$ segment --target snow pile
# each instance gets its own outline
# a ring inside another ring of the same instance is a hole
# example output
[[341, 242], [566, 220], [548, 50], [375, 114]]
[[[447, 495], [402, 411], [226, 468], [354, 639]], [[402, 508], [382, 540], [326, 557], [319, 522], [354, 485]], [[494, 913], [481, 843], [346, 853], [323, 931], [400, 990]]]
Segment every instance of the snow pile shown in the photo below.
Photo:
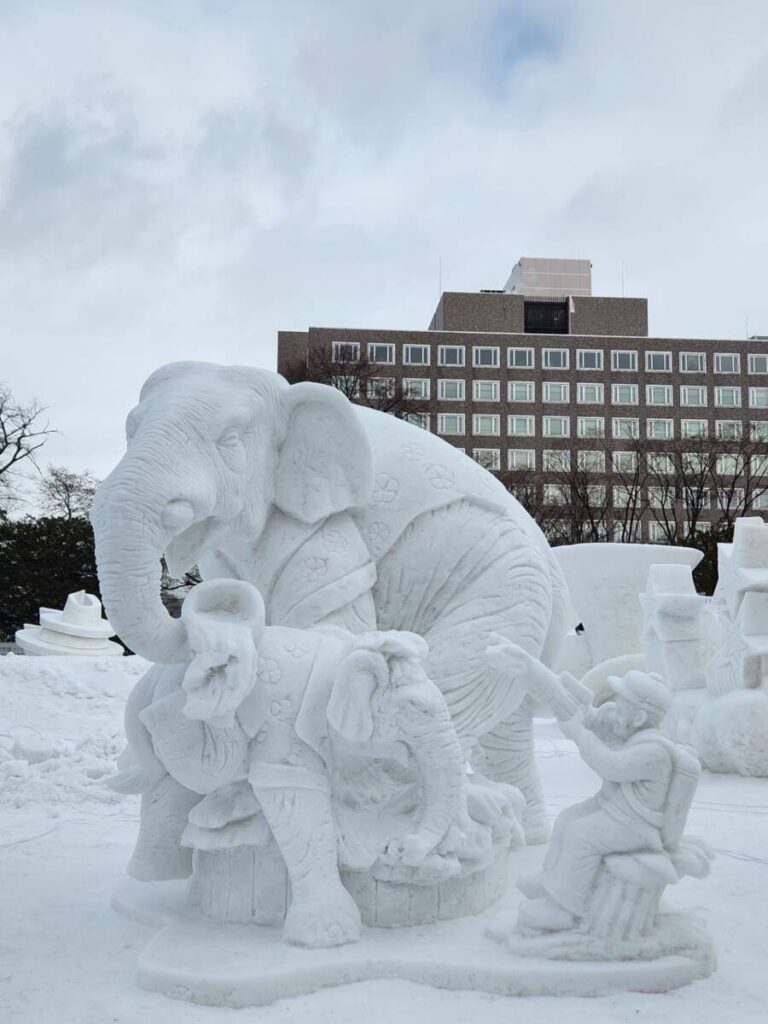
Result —
[[126, 700], [137, 679], [149, 665], [139, 657], [115, 658], [32, 657], [8, 655], [0, 658], [0, 803], [20, 809], [42, 804], [52, 816], [80, 804], [117, 805], [128, 799], [107, 789], [104, 779], [114, 771], [116, 759], [124, 744], [123, 717]]
[[763, 688], [737, 691], [703, 702], [691, 726], [690, 736], [704, 763], [710, 770], [720, 772], [736, 772], [745, 776], [768, 777], [768, 694]]

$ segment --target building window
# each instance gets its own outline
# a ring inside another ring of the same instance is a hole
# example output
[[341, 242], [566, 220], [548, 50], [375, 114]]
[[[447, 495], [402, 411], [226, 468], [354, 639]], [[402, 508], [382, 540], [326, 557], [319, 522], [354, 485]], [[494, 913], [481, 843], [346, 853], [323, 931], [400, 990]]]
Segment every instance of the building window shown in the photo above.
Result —
[[733, 454], [722, 454], [716, 456], [716, 473], [721, 476], [736, 476], [740, 475], [744, 468], [743, 457]]
[[569, 387], [568, 383], [550, 383], [548, 382], [543, 385], [543, 403], [563, 404], [569, 402]]
[[749, 405], [753, 408], [768, 408], [768, 387], [751, 387], [749, 390]]
[[675, 471], [674, 460], [673, 456], [668, 453], [657, 453], [648, 453], [648, 468], [650, 473], [658, 475], [672, 475]]
[[473, 383], [473, 397], [474, 401], [483, 402], [499, 402], [499, 381], [475, 380]]
[[567, 349], [544, 348], [543, 351], [543, 367], [546, 369], [569, 369], [569, 353]]
[[452, 346], [442, 345], [438, 347], [438, 365], [448, 367], [465, 367], [465, 346]]
[[500, 433], [500, 418], [498, 415], [476, 414], [473, 417], [473, 434], [477, 435], [498, 436]]
[[577, 350], [577, 366], [579, 370], [590, 370], [603, 371], [603, 359], [604, 357], [603, 350], [594, 349], [584, 350]]
[[465, 398], [465, 381], [462, 379], [438, 379], [438, 398], [442, 401], [463, 401]]
[[561, 472], [570, 470], [571, 462], [571, 454], [569, 450], [545, 450], [543, 453], [543, 470], [546, 472]]
[[535, 470], [535, 451], [528, 449], [510, 449], [508, 452], [508, 470]]
[[672, 385], [646, 385], [646, 402], [648, 405], [667, 406], [672, 405]]
[[757, 454], [751, 456], [750, 463], [751, 473], [756, 476], [763, 476], [768, 475], [768, 454]]
[[531, 437], [535, 435], [534, 420], [534, 416], [508, 416], [508, 436]]
[[663, 543], [667, 541], [670, 536], [674, 536], [675, 529], [674, 524], [664, 524], [654, 521], [648, 523], [649, 537], [649, 542], [654, 543]]
[[589, 383], [579, 383], [577, 386], [577, 402], [580, 404], [597, 404], [602, 405], [604, 402], [604, 388], [603, 384]]
[[613, 437], [618, 439], [625, 438], [631, 438], [635, 439], [639, 437], [639, 420], [635, 418], [615, 417], [612, 420], [612, 431]]
[[647, 419], [647, 438], [653, 440], [664, 440], [672, 438], [674, 434], [674, 421], [671, 419], [654, 419]]
[[700, 488], [695, 486], [688, 488], [684, 488], [682, 497], [686, 509], [693, 509], [708, 510], [710, 507], [710, 492], [708, 488]]
[[555, 334], [569, 334], [569, 304], [568, 299], [553, 299], [549, 300], [524, 300], [524, 333]]
[[612, 403], [616, 405], [638, 405], [638, 386], [635, 384], [612, 384]]
[[406, 422], [425, 430], [429, 430], [429, 424], [430, 418], [428, 413], [413, 412], [411, 413], [406, 413], [403, 417]]
[[484, 468], [490, 471], [498, 471], [500, 468], [500, 450], [497, 448], [473, 448], [473, 459], [477, 462]]
[[715, 492], [716, 502], [722, 510], [735, 510], [744, 509], [745, 495], [745, 490], [742, 488], [728, 486]]
[[725, 420], [718, 420], [715, 424], [715, 437], [722, 440], [739, 440], [742, 436], [742, 425], [741, 421]]
[[612, 463], [613, 471], [617, 473], [635, 473], [637, 470], [637, 454], [633, 452], [628, 452], [616, 451], [612, 453]]
[[605, 504], [606, 498], [606, 487], [603, 485], [588, 485], [585, 490], [587, 499], [589, 504], [594, 507], [598, 507]]
[[569, 437], [570, 433], [570, 421], [568, 417], [554, 416], [543, 416], [543, 436], [548, 437]]
[[395, 389], [395, 380], [392, 378], [370, 378], [367, 382], [367, 398], [373, 398], [388, 399], [393, 398]]
[[648, 489], [648, 501], [651, 508], [658, 509], [670, 509], [674, 506], [675, 500], [675, 491], [673, 487], [659, 486], [650, 486]]
[[546, 505], [565, 505], [569, 503], [570, 499], [570, 487], [557, 484], [546, 483], [543, 487], [543, 500]]
[[763, 441], [768, 441], [768, 421], [750, 421], [750, 437], [752, 440]]
[[346, 363], [359, 361], [360, 355], [360, 344], [355, 342], [336, 341], [332, 343], [332, 360], [335, 362]]
[[370, 362], [383, 365], [395, 363], [395, 348], [394, 344], [368, 343], [368, 358]]
[[741, 406], [741, 387], [715, 387], [715, 407], [737, 408]]
[[688, 452], [683, 454], [682, 459], [682, 470], [684, 475], [700, 474], [706, 472], [708, 467], [707, 464], [708, 460], [706, 455], [700, 452]]
[[637, 496], [637, 490], [624, 485], [615, 485], [612, 489], [613, 506], [616, 508], [627, 508], [632, 501], [636, 500]]
[[637, 352], [630, 350], [613, 350], [611, 354], [612, 358], [612, 369], [615, 371], [637, 371]]
[[680, 386], [680, 402], [681, 406], [693, 406], [704, 407], [707, 403], [707, 399], [706, 395], [707, 391], [706, 387], [702, 386]]
[[[430, 397], [430, 382], [429, 378], [404, 378], [402, 382], [402, 390], [403, 396], [409, 399], [420, 400], [428, 400]], [[463, 387], [463, 381], [461, 383]]]
[[419, 365], [428, 366], [430, 362], [430, 351], [429, 346], [423, 345], [404, 345], [404, 356], [403, 361], [405, 365]]
[[706, 438], [708, 435], [708, 424], [706, 420], [696, 419], [685, 419], [681, 421], [681, 433], [683, 438]]
[[680, 371], [684, 373], [702, 373], [706, 372], [706, 358], [705, 353], [681, 352], [679, 357]]
[[604, 417], [583, 417], [581, 416], [577, 418], [577, 436], [581, 438], [600, 438], [604, 436]]
[[755, 510], [768, 510], [768, 490], [752, 496], [751, 501], [751, 508]]
[[714, 357], [714, 367], [716, 373], [731, 374], [736, 374], [740, 373], [740, 355], [728, 353], [717, 353]]
[[646, 371], [651, 372], [671, 372], [672, 355], [671, 352], [646, 351], [645, 360]]
[[763, 374], [768, 373], [768, 355], [760, 354], [749, 354], [748, 359], [749, 374]]
[[478, 368], [495, 368], [499, 367], [499, 348], [492, 346], [473, 346], [473, 367]]
[[438, 428], [438, 434], [445, 435], [463, 435], [465, 432], [465, 418], [464, 414], [454, 413], [440, 413], [437, 418]]
[[535, 395], [535, 387], [534, 382], [526, 381], [508, 381], [508, 402], [522, 402], [529, 403], [534, 401]]
[[352, 373], [345, 375], [340, 373], [332, 375], [331, 381], [333, 387], [342, 391], [347, 398], [352, 399], [360, 399], [360, 381], [354, 377]]
[[531, 348], [524, 348], [510, 347], [507, 351], [509, 368], [517, 368], [530, 369], [534, 367], [534, 350]]
[[600, 451], [581, 450], [577, 452], [577, 467], [579, 471], [590, 473], [603, 473], [605, 470], [605, 453]]

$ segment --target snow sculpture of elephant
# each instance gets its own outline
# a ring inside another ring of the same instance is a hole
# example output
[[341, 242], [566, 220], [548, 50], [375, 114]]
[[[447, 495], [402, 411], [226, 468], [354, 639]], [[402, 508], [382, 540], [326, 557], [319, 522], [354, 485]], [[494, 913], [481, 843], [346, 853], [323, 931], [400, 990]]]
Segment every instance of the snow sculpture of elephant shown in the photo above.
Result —
[[[470, 819], [463, 753], [443, 697], [420, 666], [428, 647], [418, 635], [391, 631], [354, 635], [340, 630], [318, 631], [266, 626], [263, 601], [252, 585], [230, 579], [202, 582], [185, 601], [182, 617], [193, 656], [189, 664], [157, 664], [138, 684], [129, 718], [134, 753], [140, 770], [161, 780], [165, 773], [197, 798], [179, 836], [182, 848], [209, 851], [277, 846], [290, 880], [290, 904], [283, 929], [287, 941], [308, 946], [336, 945], [359, 938], [361, 912], [340, 879], [339, 867], [382, 871], [397, 880], [453, 876], [492, 858], [493, 828]], [[397, 786], [397, 815], [387, 814], [387, 777], [374, 773], [373, 784], [360, 783], [359, 763], [387, 754], [395, 744], [413, 765], [419, 783], [409, 791]], [[253, 872], [237, 886], [248, 913], [266, 883]], [[231, 890], [234, 886], [230, 871], [222, 871], [212, 884]]]
[[[339, 627], [354, 633], [400, 630], [416, 633], [428, 642], [425, 670], [444, 695], [466, 756], [490, 778], [519, 787], [527, 801], [525, 824], [528, 841], [543, 841], [547, 828], [533, 754], [529, 697], [490, 667], [482, 655], [492, 633], [502, 635], [548, 663], [565, 631], [565, 584], [542, 532], [506, 489], [476, 463], [434, 435], [385, 414], [353, 405], [334, 388], [306, 382], [289, 386], [281, 376], [266, 370], [179, 362], [152, 373], [127, 421], [127, 453], [98, 490], [92, 513], [102, 594], [110, 620], [123, 640], [140, 655], [159, 663], [185, 662], [190, 657], [184, 627], [165, 612], [159, 597], [160, 554], [176, 576], [197, 563], [204, 578], [233, 578], [251, 582], [265, 598], [268, 622], [302, 629]], [[165, 779], [142, 780], [147, 805], [164, 806], [166, 816], [184, 816], [193, 800]]]

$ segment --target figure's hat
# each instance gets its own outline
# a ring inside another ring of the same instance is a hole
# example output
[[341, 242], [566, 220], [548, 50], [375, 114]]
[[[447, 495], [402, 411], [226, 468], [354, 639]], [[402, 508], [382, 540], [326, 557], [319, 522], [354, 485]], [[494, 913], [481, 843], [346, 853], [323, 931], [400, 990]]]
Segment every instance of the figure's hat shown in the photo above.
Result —
[[669, 691], [659, 675], [638, 670], [631, 670], [622, 677], [616, 676], [609, 676], [607, 681], [611, 689], [618, 695], [622, 696], [644, 710], [655, 712], [662, 715], [666, 714], [671, 704], [671, 697]]
[[40, 625], [55, 632], [81, 637], [108, 638], [115, 632], [108, 620], [102, 618], [102, 605], [98, 598], [82, 590], [69, 595], [63, 611], [46, 608], [40, 608]]

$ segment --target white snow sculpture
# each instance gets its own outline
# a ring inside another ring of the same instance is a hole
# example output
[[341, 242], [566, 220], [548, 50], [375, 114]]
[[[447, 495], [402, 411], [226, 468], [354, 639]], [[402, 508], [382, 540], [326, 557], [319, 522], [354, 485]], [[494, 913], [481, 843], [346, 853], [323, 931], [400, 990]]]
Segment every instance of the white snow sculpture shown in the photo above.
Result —
[[709, 942], [685, 915], [665, 916], [658, 911], [664, 888], [686, 875], [707, 876], [712, 855], [704, 842], [682, 834], [701, 770], [694, 751], [672, 741], [659, 728], [672, 698], [659, 676], [636, 670], [610, 680], [615, 698], [596, 709], [586, 706], [590, 695], [567, 672], [557, 676], [516, 646], [503, 641], [488, 648], [488, 658], [501, 671], [505, 665], [511, 678], [525, 680], [525, 686], [554, 711], [564, 734], [574, 740], [587, 764], [604, 780], [600, 791], [593, 797], [560, 813], [539, 876], [517, 881], [527, 899], [521, 904], [515, 928], [505, 924], [491, 928], [490, 935], [518, 955], [571, 960], [645, 959], [683, 952], [693, 955]]
[[26, 654], [43, 656], [48, 655], [71, 656], [122, 656], [124, 652], [122, 646], [108, 639], [116, 633], [108, 620], [102, 618], [102, 607], [98, 598], [83, 591], [69, 594], [63, 611], [41, 607], [39, 614], [40, 625], [25, 624], [24, 628], [16, 632], [16, 642]]
[[707, 599], [696, 593], [690, 566], [679, 564], [655, 564], [650, 567], [646, 589], [639, 597], [645, 616], [643, 632], [646, 648], [646, 668], [663, 679], [670, 690], [696, 689], [705, 686], [704, 663], [705, 648], [702, 619]]
[[[287, 942], [314, 947], [341, 944], [359, 939], [361, 915], [373, 923], [404, 924], [436, 919], [440, 884], [483, 872], [496, 883], [454, 902], [454, 915], [480, 911], [501, 894], [506, 872], [501, 871], [511, 842], [523, 842], [516, 818], [523, 802], [510, 788], [478, 779], [469, 785], [463, 753], [442, 694], [423, 671], [427, 644], [415, 634], [393, 631], [352, 634], [337, 628], [313, 631], [265, 625], [265, 609], [258, 591], [246, 582], [214, 579], [196, 586], [181, 611], [191, 657], [189, 664], [157, 665], [141, 680], [129, 702], [126, 724], [132, 745], [112, 786], [128, 792], [143, 779], [169, 777], [191, 795], [185, 814], [169, 819], [159, 845], [147, 853], [142, 845], [156, 842], [143, 812], [141, 839], [131, 867], [134, 875], [156, 877], [162, 858], [168, 858], [168, 875], [180, 874], [180, 850], [194, 851], [191, 899], [194, 908], [219, 920], [283, 925]], [[388, 883], [413, 897], [396, 907]], [[167, 841], [174, 828], [182, 830], [178, 846]], [[341, 882], [340, 865], [359, 905]], [[387, 773], [381, 762], [393, 758], [396, 769]]]
[[707, 667], [706, 678], [708, 691], [717, 697], [740, 689], [765, 686], [768, 681], [768, 525], [759, 517], [742, 517], [734, 525], [733, 543], [718, 543], [718, 583], [713, 597], [722, 630], [722, 645]]
[[[354, 633], [395, 630], [415, 633], [428, 642], [425, 671], [443, 693], [461, 744], [474, 766], [490, 778], [518, 787], [526, 799], [525, 825], [528, 841], [544, 841], [548, 828], [533, 755], [530, 702], [521, 688], [509, 688], [483, 659], [490, 634], [497, 631], [550, 662], [566, 629], [564, 579], [540, 530], [511, 494], [485, 470], [436, 436], [386, 414], [352, 405], [337, 389], [307, 382], [292, 385], [266, 370], [182, 362], [161, 368], [149, 378], [127, 423], [128, 451], [98, 491], [92, 512], [101, 586], [107, 611], [121, 638], [140, 655], [159, 663], [184, 663], [190, 656], [183, 624], [169, 617], [159, 601], [159, 558], [165, 552], [170, 571], [177, 576], [197, 563], [204, 578], [235, 578], [251, 582], [264, 597], [269, 624], [304, 629], [334, 625]], [[145, 779], [147, 803], [173, 804], [172, 814], [183, 815], [192, 797], [163, 778]]]
[[692, 569], [701, 561], [702, 553], [694, 549], [650, 544], [625, 543], [586, 543], [555, 547], [554, 553], [565, 576], [572, 605], [585, 630], [583, 639], [589, 647], [592, 668], [611, 658], [643, 653], [643, 617], [638, 596], [646, 585], [650, 565], [662, 563], [684, 565]]

